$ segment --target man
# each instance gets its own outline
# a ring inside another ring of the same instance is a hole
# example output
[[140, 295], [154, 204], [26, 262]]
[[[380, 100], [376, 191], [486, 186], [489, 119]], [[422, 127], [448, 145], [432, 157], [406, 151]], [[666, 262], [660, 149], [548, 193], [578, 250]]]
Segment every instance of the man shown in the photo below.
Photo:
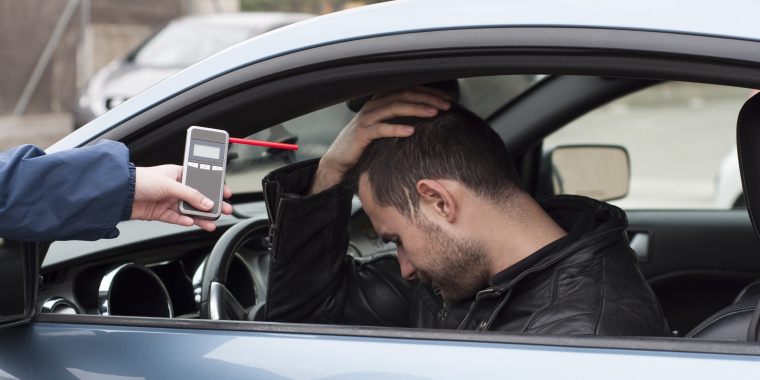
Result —
[[[96, 240], [103, 238], [114, 238], [120, 234], [116, 226], [120, 221], [129, 219], [154, 220], [186, 226], [195, 225], [212, 232], [216, 227], [214, 222], [185, 216], [178, 213], [179, 198], [202, 210], [212, 209], [214, 203], [196, 190], [181, 184], [182, 166], [170, 165], [144, 168], [135, 166], [129, 162], [129, 152], [124, 144], [103, 140], [93, 145], [46, 155], [42, 149], [32, 145], [25, 145], [0, 153], [0, 238], [24, 241]], [[222, 207], [223, 214], [230, 214], [233, 208], [225, 202]], [[224, 197], [232, 196], [230, 190], [225, 186]]]
[[[501, 139], [482, 119], [450, 101], [446, 93], [420, 86], [411, 90], [377, 95], [345, 128], [321, 160], [302, 162], [273, 172], [264, 179], [265, 193], [273, 225], [271, 230], [272, 258], [267, 303], [267, 320], [276, 321], [500, 331], [553, 334], [665, 336], [669, 331], [658, 302], [639, 270], [636, 258], [627, 243], [625, 214], [619, 208], [584, 197], [559, 196], [537, 201], [523, 190], [512, 161]], [[346, 256], [352, 195], [343, 184], [358, 192], [362, 205], [379, 235], [397, 245], [398, 256], [378, 256], [366, 261]]]

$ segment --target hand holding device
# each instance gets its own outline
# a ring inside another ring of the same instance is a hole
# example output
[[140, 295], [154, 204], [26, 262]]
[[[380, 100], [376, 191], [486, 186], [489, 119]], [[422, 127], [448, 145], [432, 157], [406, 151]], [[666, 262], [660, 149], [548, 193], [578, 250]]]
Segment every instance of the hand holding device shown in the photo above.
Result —
[[170, 216], [174, 224], [191, 225], [190, 221], [211, 232], [216, 225], [210, 221], [216, 220], [223, 214], [228, 214], [232, 213], [232, 207], [221, 199], [231, 197], [231, 191], [224, 185], [229, 142], [295, 150], [299, 149], [296, 145], [244, 139], [230, 138], [226, 131], [196, 126], [188, 127], [183, 166], [177, 176], [177, 182], [181, 177], [182, 187], [191, 193], [183, 197], [174, 195], [179, 199], [178, 210], [180, 214]]
[[[183, 167], [176, 165], [164, 165], [153, 167], [136, 167], [136, 174], [135, 195], [131, 217], [133, 219], [152, 221], [161, 221], [167, 223], [189, 226], [195, 224], [207, 231], [213, 231], [216, 227], [213, 221], [197, 219], [179, 214], [179, 199], [184, 200], [199, 209], [207, 210], [213, 207], [213, 202], [198, 191], [180, 183], [183, 173]], [[231, 214], [232, 206], [223, 201], [221, 208], [223, 214]], [[231, 196], [231, 191], [225, 185], [223, 193], [224, 198]]]
[[221, 130], [193, 126], [187, 129], [186, 145], [184, 159], [182, 184], [197, 190], [209, 199], [215, 203], [211, 209], [200, 209], [180, 199], [179, 210], [182, 214], [200, 219], [215, 220], [220, 218], [226, 167], [229, 139], [228, 132]]

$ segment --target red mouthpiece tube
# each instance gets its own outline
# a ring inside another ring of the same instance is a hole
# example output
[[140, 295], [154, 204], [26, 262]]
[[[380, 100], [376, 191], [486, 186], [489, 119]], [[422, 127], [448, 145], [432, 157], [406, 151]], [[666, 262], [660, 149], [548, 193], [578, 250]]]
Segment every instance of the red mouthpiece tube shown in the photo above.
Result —
[[230, 137], [228, 142], [233, 143], [251, 145], [283, 149], [292, 150], [298, 150], [298, 145], [273, 142], [256, 140], [238, 138], [234, 138]]

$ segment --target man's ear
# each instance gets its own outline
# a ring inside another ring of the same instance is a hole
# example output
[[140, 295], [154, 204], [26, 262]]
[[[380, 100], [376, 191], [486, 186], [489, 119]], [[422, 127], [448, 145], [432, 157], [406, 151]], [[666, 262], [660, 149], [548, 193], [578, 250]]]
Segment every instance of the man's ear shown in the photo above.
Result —
[[420, 196], [420, 205], [422, 208], [424, 204], [430, 207], [435, 213], [444, 218], [450, 223], [455, 223], [457, 216], [457, 205], [451, 193], [438, 181], [427, 179], [417, 182], [416, 188]]

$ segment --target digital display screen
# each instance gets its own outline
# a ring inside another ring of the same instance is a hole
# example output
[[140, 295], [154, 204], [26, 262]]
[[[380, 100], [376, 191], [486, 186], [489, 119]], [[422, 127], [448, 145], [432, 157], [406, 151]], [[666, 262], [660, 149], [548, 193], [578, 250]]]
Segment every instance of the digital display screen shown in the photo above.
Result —
[[220, 148], [216, 147], [198, 144], [195, 144], [193, 148], [193, 155], [197, 157], [202, 157], [217, 160], [219, 159], [220, 152]]

